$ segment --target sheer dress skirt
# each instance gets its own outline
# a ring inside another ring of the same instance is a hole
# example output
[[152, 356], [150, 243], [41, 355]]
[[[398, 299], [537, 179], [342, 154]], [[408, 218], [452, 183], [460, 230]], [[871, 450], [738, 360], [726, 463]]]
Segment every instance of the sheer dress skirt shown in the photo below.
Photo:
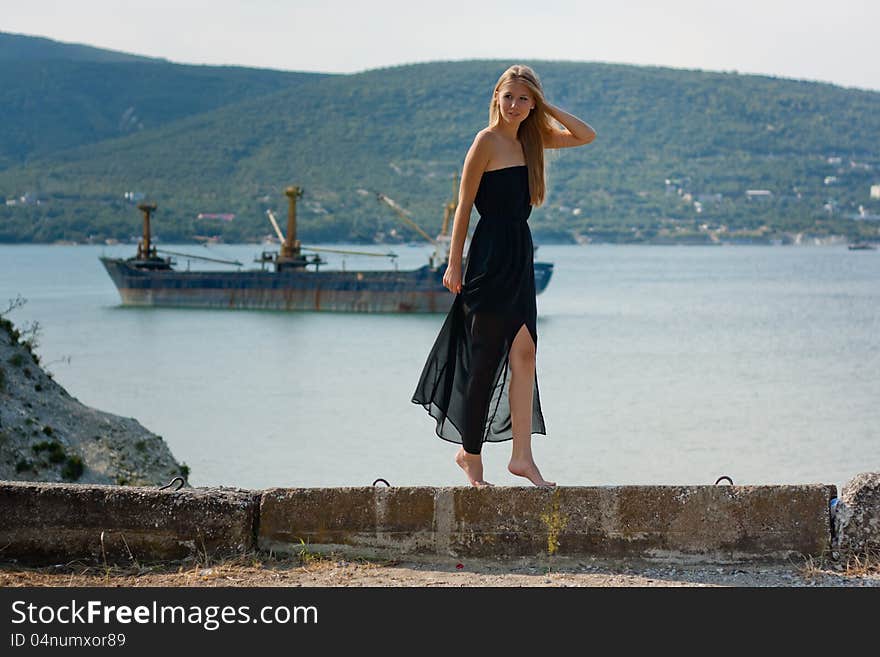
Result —
[[[525, 326], [537, 348], [536, 311], [532, 238], [527, 222], [528, 210], [491, 215], [482, 212], [472, 238], [461, 291], [455, 298], [427, 359], [412, 399], [412, 403], [421, 404], [436, 421], [436, 434], [444, 440], [462, 444], [467, 453], [479, 453], [483, 443], [509, 440], [513, 437], [509, 397], [510, 371], [509, 356], [512, 343], [520, 329]], [[534, 378], [531, 424], [531, 433], [547, 434], [541, 408], [536, 371]], [[480, 188], [481, 193], [487, 180], [485, 173]]]

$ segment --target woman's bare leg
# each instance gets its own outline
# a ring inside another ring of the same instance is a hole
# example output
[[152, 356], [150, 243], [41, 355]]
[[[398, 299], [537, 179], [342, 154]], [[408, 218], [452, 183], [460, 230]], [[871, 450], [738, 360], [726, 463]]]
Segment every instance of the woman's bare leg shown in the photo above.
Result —
[[522, 325], [517, 334], [510, 349], [510, 367], [511, 377], [509, 389], [509, 396], [513, 436], [512, 456], [507, 469], [513, 474], [525, 477], [537, 486], [556, 486], [555, 482], [551, 482], [544, 479], [534, 461], [531, 448], [531, 427], [536, 351], [535, 344], [526, 326]]
[[473, 487], [491, 485], [483, 479], [483, 466], [480, 453], [482, 445], [487, 412], [491, 397], [494, 375], [503, 356], [504, 332], [504, 320], [493, 313], [474, 313], [471, 320], [472, 352], [470, 377], [467, 384], [465, 411], [465, 418], [462, 437], [462, 448], [456, 453], [455, 461], [464, 471]]

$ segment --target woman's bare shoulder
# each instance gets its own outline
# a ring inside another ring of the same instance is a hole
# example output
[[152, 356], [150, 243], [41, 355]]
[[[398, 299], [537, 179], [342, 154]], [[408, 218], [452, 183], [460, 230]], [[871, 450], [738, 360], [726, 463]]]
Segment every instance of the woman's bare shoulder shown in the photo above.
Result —
[[491, 143], [495, 143], [499, 136], [489, 127], [487, 127], [477, 132], [474, 138], [474, 143], [480, 142]]
[[475, 135], [472, 146], [472, 149], [481, 153], [487, 158], [493, 157], [498, 151], [499, 146], [498, 135], [488, 127], [481, 130]]

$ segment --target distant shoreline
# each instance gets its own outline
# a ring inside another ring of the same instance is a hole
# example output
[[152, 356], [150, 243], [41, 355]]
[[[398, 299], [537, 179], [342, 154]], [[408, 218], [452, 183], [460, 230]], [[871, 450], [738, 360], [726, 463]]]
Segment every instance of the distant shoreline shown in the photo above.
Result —
[[[532, 233], [536, 246], [582, 246], [586, 247], [605, 246], [672, 246], [705, 247], [755, 246], [778, 247], [841, 247], [856, 243], [840, 236], [825, 238], [810, 238], [799, 242], [775, 240], [755, 240], [705, 241], [683, 240], [654, 241], [650, 240], [638, 241], [583, 241], [555, 239], [542, 239], [539, 234]], [[74, 246], [103, 247], [130, 246], [133, 250], [138, 246], [136, 241], [128, 241], [108, 244], [100, 242], [78, 242], [61, 240], [52, 242], [0, 242], [0, 247], [29, 246]], [[315, 241], [314, 245], [321, 245], [375, 247], [429, 247], [429, 243], [346, 241]], [[218, 242], [216, 246], [247, 246], [270, 249], [278, 245], [259, 242]], [[156, 241], [157, 244], [194, 247], [205, 246], [201, 241], [172, 241], [166, 242]], [[876, 247], [880, 246], [880, 242], [868, 241], [858, 241]]]

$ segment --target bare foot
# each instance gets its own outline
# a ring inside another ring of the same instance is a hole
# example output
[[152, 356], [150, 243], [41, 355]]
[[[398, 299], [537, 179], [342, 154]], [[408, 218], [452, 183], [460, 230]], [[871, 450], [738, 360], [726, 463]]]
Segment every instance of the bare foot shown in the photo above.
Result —
[[525, 477], [530, 480], [533, 484], [539, 487], [554, 487], [557, 483], [545, 480], [533, 460], [512, 460], [508, 463], [508, 469], [512, 474]]
[[469, 480], [471, 485], [477, 487], [484, 487], [493, 485], [483, 479], [483, 466], [480, 454], [471, 454], [460, 448], [455, 456], [456, 463], [463, 469]]

